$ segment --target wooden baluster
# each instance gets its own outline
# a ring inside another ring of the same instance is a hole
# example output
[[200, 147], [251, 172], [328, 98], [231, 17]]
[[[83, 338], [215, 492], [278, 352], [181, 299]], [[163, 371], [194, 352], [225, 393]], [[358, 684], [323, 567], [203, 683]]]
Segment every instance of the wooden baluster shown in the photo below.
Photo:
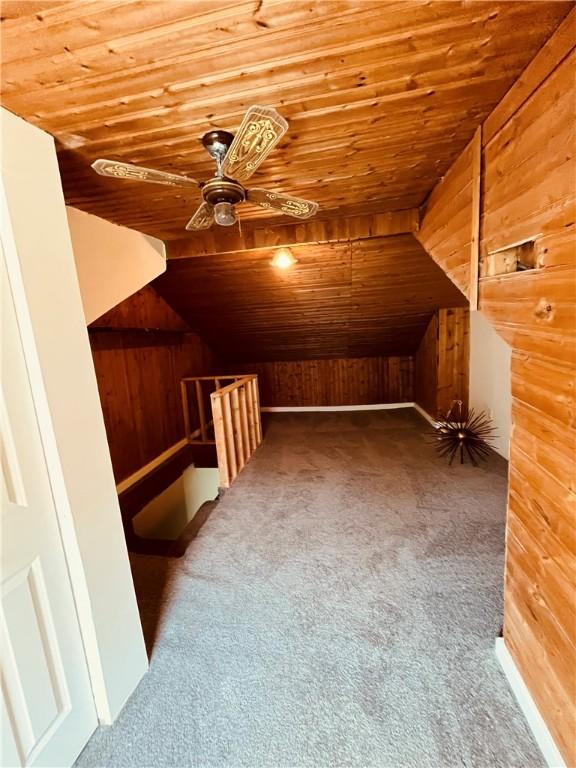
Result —
[[187, 386], [187, 382], [181, 379], [181, 394], [183, 413], [184, 428], [185, 432], [185, 436], [188, 442], [192, 441], [191, 440], [191, 436], [189, 407], [188, 398]]
[[261, 413], [260, 406], [258, 383], [257, 375], [252, 378], [252, 383], [254, 394], [255, 406], [256, 420], [256, 424], [257, 444], [259, 445], [262, 440]]
[[245, 387], [247, 408], [248, 412], [249, 444], [250, 442], [250, 454], [254, 451], [257, 446], [256, 439], [255, 414], [253, 391], [254, 390], [250, 380]]
[[239, 392], [237, 387], [230, 392], [230, 396], [232, 412], [232, 417], [234, 433], [234, 440], [236, 449], [237, 467], [239, 472], [242, 470], [246, 462], [246, 458], [244, 448], [239, 401]]
[[198, 403], [198, 409], [200, 426], [201, 436], [202, 441], [205, 442], [207, 441], [207, 437], [206, 422], [203, 398], [202, 382], [200, 380], [196, 380], [196, 395]]
[[216, 390], [220, 390], [221, 386], [220, 380], [217, 378], [213, 381], [215, 381], [215, 386]]
[[211, 394], [211, 399], [217, 456], [219, 475], [219, 483], [221, 487], [226, 488], [230, 487], [230, 480], [224, 418], [222, 404], [222, 398]]
[[229, 481], [232, 482], [236, 477], [238, 473], [236, 455], [234, 436], [234, 432], [231, 409], [230, 396], [230, 392], [222, 394], [223, 403], [222, 403], [226, 449], [228, 460], [228, 471]]
[[247, 464], [252, 452], [250, 444], [248, 421], [248, 417], [246, 397], [246, 383], [240, 386], [238, 390], [240, 417], [245, 461]]

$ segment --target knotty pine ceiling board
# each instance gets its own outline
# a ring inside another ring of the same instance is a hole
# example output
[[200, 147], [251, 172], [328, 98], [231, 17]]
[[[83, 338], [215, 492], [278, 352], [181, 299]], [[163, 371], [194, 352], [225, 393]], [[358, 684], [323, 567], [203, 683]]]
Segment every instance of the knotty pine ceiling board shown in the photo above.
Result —
[[[185, 224], [201, 199], [199, 193], [96, 176], [88, 166], [100, 156], [207, 179], [215, 168], [198, 140], [205, 131], [217, 127], [235, 131], [249, 104], [273, 104], [289, 121], [289, 132], [253, 177], [253, 184], [317, 200], [324, 216], [410, 208], [419, 205], [572, 6], [564, 2], [451, 2], [355, 0], [206, 0], [71, 0], [67, 2], [6, 2], [2, 3], [2, 105], [56, 136], [67, 203], [81, 209], [166, 240], [183, 238]], [[271, 218], [272, 212], [246, 204], [240, 208], [242, 219]]]
[[411, 234], [350, 242], [300, 245], [290, 248], [298, 261], [290, 270], [280, 271], [269, 265], [275, 249], [265, 248], [241, 252], [188, 257], [169, 260], [166, 272], [154, 281], [153, 286], [172, 306], [223, 358], [233, 361], [308, 359], [410, 354], [416, 349], [433, 311], [439, 307], [467, 306], [467, 301]]

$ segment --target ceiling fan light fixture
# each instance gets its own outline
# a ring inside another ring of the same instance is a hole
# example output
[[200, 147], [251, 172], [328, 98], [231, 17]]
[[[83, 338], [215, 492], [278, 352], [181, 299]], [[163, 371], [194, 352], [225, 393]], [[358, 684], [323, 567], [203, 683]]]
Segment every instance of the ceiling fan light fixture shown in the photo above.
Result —
[[217, 224], [223, 226], [231, 226], [235, 224], [237, 220], [236, 212], [233, 205], [228, 202], [223, 201], [215, 203], [213, 211], [214, 213], [214, 219]]
[[277, 268], [283, 270], [287, 269], [294, 265], [297, 261], [289, 248], [279, 248], [276, 252], [271, 262], [272, 265]]

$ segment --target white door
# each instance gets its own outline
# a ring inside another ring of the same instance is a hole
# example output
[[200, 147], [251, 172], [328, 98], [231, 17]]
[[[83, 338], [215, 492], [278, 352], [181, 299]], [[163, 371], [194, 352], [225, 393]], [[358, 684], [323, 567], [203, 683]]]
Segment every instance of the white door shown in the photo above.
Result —
[[97, 725], [97, 719], [75, 605], [35, 409], [19, 325], [25, 308], [15, 305], [10, 280], [15, 284], [14, 265], [7, 266], [4, 247], [9, 244], [6, 239], [2, 245], [1, 300], [1, 349], [2, 379], [0, 393], [2, 464], [0, 659], [2, 678], [2, 716], [1, 767], [8, 768], [14, 766], [71, 766]]

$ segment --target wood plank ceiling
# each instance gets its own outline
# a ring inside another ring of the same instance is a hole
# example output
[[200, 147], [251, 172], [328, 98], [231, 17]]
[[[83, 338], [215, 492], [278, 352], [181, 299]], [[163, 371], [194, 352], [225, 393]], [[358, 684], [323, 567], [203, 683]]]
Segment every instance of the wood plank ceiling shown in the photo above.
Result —
[[[475, 129], [497, 103], [572, 6], [563, 2], [453, 2], [353, 0], [179, 0], [72, 0], [68, 2], [2, 2], [2, 105], [56, 136], [67, 202], [84, 210], [166, 240], [182, 238], [184, 226], [199, 200], [198, 193], [97, 177], [88, 167], [93, 160], [103, 156], [207, 179], [214, 171], [198, 137], [212, 127], [235, 130], [249, 104], [274, 104], [291, 123], [288, 134], [254, 177], [255, 184], [318, 200], [324, 216], [418, 207], [469, 141]], [[246, 205], [241, 208], [243, 219], [271, 216], [269, 212]]]
[[291, 248], [299, 263], [287, 271], [276, 270], [269, 264], [275, 249], [264, 248], [234, 253], [178, 258], [170, 262], [168, 271], [152, 284], [174, 308], [225, 360], [236, 361], [290, 360], [412, 354], [417, 347], [433, 311], [438, 307], [467, 306], [467, 301], [410, 233], [348, 242], [298, 245]]

